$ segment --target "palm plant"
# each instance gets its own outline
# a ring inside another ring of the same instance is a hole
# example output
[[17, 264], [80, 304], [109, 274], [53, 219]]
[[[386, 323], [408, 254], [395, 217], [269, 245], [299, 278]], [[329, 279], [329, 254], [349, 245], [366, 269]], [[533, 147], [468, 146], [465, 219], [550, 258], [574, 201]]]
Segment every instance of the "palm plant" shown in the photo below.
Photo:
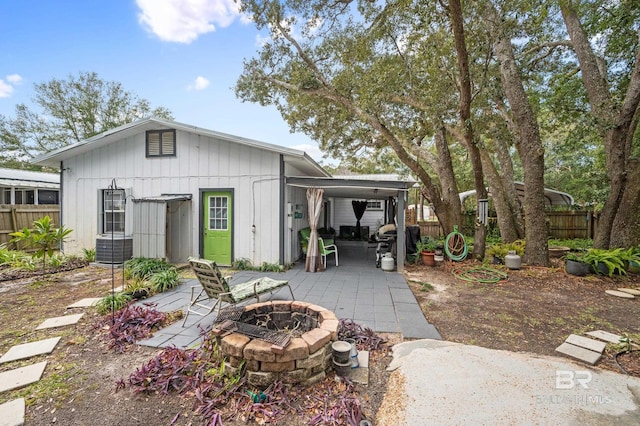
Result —
[[26, 228], [20, 231], [9, 234], [13, 237], [12, 242], [24, 242], [27, 247], [33, 247], [36, 249], [34, 256], [43, 258], [43, 270], [45, 269], [46, 263], [46, 256], [52, 257], [55, 248], [58, 248], [60, 245], [73, 230], [63, 227], [58, 228], [54, 228], [54, 223], [48, 215], [40, 219], [33, 222], [33, 230]]

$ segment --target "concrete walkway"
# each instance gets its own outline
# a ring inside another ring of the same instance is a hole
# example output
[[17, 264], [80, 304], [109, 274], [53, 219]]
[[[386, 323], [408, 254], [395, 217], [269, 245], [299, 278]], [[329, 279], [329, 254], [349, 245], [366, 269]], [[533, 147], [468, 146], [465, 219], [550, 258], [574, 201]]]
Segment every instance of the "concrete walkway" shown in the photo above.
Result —
[[[371, 247], [365, 242], [337, 241], [339, 256], [339, 266], [335, 267], [334, 256], [328, 258], [328, 266], [325, 271], [314, 273], [305, 272], [303, 262], [297, 262], [293, 268], [283, 273], [266, 273], [250, 271], [242, 271], [235, 274], [231, 282], [241, 283], [260, 276], [268, 276], [289, 281], [296, 300], [311, 302], [333, 311], [338, 318], [348, 318], [377, 332], [401, 333], [404, 339], [441, 339], [440, 335], [433, 325], [427, 322], [415, 298], [402, 274], [395, 272], [385, 272], [375, 266], [375, 247]], [[181, 327], [182, 321], [173, 324], [155, 333], [152, 338], [137, 343], [154, 347], [164, 347], [172, 345], [182, 348], [199, 344], [200, 329], [210, 327], [215, 318], [215, 312], [203, 318], [190, 313], [185, 328]], [[181, 309], [185, 310], [189, 301], [191, 286], [199, 286], [197, 280], [191, 280], [170, 291], [154, 296], [140, 302], [157, 304], [156, 309], [163, 311]], [[274, 294], [274, 299], [290, 299], [289, 291], [285, 288]]]
[[375, 423], [381, 426], [412, 425], [521, 425], [525, 424], [546, 425], [640, 425], [640, 379], [608, 371], [595, 369], [566, 359], [511, 352], [435, 340], [417, 340], [396, 345], [393, 349], [394, 357], [389, 369], [398, 368], [392, 375], [389, 386]]

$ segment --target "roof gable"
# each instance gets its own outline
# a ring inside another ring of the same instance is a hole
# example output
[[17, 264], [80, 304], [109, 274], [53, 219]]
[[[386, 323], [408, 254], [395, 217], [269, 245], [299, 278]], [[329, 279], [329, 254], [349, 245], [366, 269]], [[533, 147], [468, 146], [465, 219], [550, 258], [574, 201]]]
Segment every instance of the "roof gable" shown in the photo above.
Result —
[[69, 145], [39, 156], [31, 161], [36, 164], [52, 167], [59, 167], [60, 162], [123, 139], [135, 135], [151, 130], [173, 129], [243, 145], [276, 153], [283, 155], [286, 162], [290, 162], [298, 168], [313, 176], [330, 176], [325, 170], [303, 151], [215, 131], [201, 128], [186, 124], [152, 117], [135, 121], [107, 131], [88, 139]]

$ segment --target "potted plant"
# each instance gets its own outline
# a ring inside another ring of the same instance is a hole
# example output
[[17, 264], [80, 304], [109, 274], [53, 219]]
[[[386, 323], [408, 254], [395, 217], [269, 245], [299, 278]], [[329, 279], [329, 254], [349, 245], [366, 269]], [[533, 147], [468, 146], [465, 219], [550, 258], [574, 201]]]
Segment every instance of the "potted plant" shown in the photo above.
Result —
[[435, 266], [435, 251], [437, 244], [437, 242], [427, 237], [425, 237], [416, 243], [417, 250], [420, 254], [423, 265], [428, 266]]
[[590, 265], [593, 272], [603, 275], [613, 276], [614, 273], [621, 274], [626, 274], [624, 260], [623, 249], [619, 248], [613, 249], [595, 249], [593, 248], [588, 250], [584, 256], [584, 261]]
[[629, 263], [628, 268], [627, 268], [629, 272], [636, 274], [640, 274], [640, 247], [638, 247], [630, 249], [633, 256], [633, 258], [629, 259], [628, 258]]
[[565, 271], [569, 274], [579, 276], [584, 276], [588, 274], [590, 269], [590, 265], [584, 261], [584, 252], [570, 252], [565, 255]]
[[132, 278], [126, 283], [125, 288], [125, 293], [133, 299], [140, 299], [144, 298], [148, 296], [150, 292], [150, 288], [147, 282], [140, 278]]

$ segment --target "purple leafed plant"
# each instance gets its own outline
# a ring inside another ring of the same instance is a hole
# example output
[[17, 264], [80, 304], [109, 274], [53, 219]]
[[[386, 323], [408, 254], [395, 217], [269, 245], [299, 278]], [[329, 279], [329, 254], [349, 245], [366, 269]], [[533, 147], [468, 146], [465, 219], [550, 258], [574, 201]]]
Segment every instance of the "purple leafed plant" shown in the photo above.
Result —
[[320, 395], [312, 395], [310, 399], [313, 410], [316, 414], [309, 420], [308, 424], [312, 426], [321, 425], [343, 425], [358, 426], [363, 419], [364, 419], [360, 402], [354, 390], [353, 382], [345, 380], [344, 384], [334, 383], [328, 383], [324, 392]]
[[350, 319], [339, 319], [338, 338], [340, 340], [351, 338], [355, 340], [360, 350], [370, 350], [368, 351], [379, 349], [384, 342], [383, 338], [377, 335], [374, 331], [367, 327], [364, 327]]
[[108, 332], [103, 338], [109, 342], [109, 349], [114, 349], [120, 353], [124, 352], [138, 340], [148, 337], [155, 330], [166, 324], [168, 320], [168, 314], [150, 308], [128, 304], [123, 308], [116, 312], [103, 317], [95, 327], [100, 328], [108, 327]]

